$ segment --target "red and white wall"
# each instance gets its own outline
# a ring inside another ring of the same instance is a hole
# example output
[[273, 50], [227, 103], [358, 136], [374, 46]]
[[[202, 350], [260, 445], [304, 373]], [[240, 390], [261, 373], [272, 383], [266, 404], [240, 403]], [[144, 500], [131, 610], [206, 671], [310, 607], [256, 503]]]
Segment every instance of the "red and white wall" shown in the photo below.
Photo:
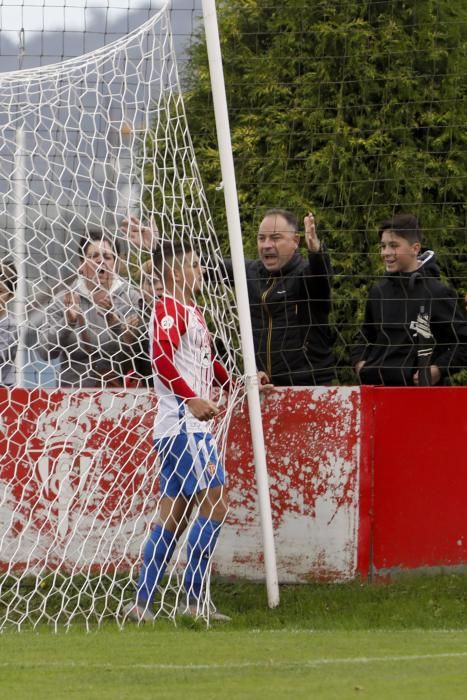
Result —
[[[383, 576], [399, 570], [467, 566], [467, 388], [420, 388], [332, 387], [278, 389], [264, 398], [262, 404], [279, 580], [289, 582], [315, 579], [344, 580], [356, 577]], [[144, 393], [126, 392], [16, 390], [0, 390], [0, 569], [15, 568], [35, 571], [46, 551], [48, 567], [63, 562], [71, 569], [78, 565], [128, 568], [136, 560], [155, 511], [158, 487], [151, 450], [151, 430], [155, 402]], [[235, 412], [230, 429], [226, 461], [231, 509], [216, 552], [215, 569], [222, 576], [258, 579], [264, 578], [261, 532], [256, 502], [255, 475], [246, 407]]]
[[[360, 390], [354, 386], [342, 388], [280, 389], [264, 398], [262, 408], [270, 486], [270, 493], [279, 577], [281, 581], [307, 580], [317, 577], [329, 579], [351, 578], [356, 572], [358, 534], [359, 476]], [[254, 579], [263, 578], [261, 534], [257, 515], [254, 470], [248, 419], [246, 413], [236, 415], [233, 422], [227, 460], [227, 470], [229, 474], [231, 512], [216, 557], [216, 566], [220, 573]]]

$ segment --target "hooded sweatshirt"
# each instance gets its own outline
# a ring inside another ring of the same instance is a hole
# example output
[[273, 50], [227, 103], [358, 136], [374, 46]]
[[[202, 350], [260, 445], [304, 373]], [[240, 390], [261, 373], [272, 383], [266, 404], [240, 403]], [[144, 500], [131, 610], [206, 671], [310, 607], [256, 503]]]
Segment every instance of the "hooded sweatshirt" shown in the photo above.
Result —
[[351, 352], [353, 366], [360, 361], [366, 361], [358, 376], [362, 384], [381, 384], [389, 386], [414, 385], [413, 376], [421, 366], [423, 357], [429, 364], [438, 366], [443, 378], [467, 366], [467, 325], [456, 292], [441, 282], [439, 269], [433, 251], [427, 251], [420, 256], [418, 269], [409, 273], [386, 273], [381, 281], [371, 288], [366, 306], [364, 322], [355, 340]]

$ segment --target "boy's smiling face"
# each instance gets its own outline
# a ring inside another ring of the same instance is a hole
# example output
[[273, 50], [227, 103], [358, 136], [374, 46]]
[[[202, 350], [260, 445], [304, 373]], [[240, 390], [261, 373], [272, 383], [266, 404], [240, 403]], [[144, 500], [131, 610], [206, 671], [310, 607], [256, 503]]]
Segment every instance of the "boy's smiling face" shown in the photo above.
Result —
[[417, 257], [421, 248], [420, 242], [417, 241], [413, 243], [391, 230], [384, 230], [381, 237], [380, 252], [387, 272], [414, 272], [418, 267]]

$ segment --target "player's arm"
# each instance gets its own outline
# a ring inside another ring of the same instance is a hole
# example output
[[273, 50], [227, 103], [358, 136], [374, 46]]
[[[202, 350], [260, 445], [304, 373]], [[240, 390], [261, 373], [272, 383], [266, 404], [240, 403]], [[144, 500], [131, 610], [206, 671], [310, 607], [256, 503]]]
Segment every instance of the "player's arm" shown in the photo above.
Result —
[[212, 401], [200, 398], [195, 393], [180, 375], [173, 361], [173, 346], [168, 340], [159, 340], [153, 342], [153, 363], [159, 378], [176, 396], [183, 399], [193, 415], [198, 419], [202, 421], [209, 420], [219, 413], [219, 409], [216, 404]]
[[227, 392], [230, 390], [232, 383], [231, 378], [228, 373], [224, 365], [216, 357], [212, 357], [212, 364], [214, 376], [215, 383], [221, 388]]
[[[216, 384], [224, 390], [228, 392], [232, 386], [233, 382], [226, 369], [222, 363], [217, 358], [213, 358], [213, 368]], [[259, 392], [271, 390], [273, 386], [269, 379], [268, 375], [262, 371], [257, 371], [258, 385]]]
[[173, 301], [163, 299], [156, 304], [154, 323], [154, 336], [152, 346], [152, 357], [153, 365], [160, 381], [178, 397], [183, 399], [194, 416], [202, 421], [212, 419], [219, 411], [217, 405], [212, 401], [199, 398], [193, 390], [181, 376], [174, 363], [174, 353], [179, 346], [181, 337], [186, 331], [186, 317], [183, 311]]

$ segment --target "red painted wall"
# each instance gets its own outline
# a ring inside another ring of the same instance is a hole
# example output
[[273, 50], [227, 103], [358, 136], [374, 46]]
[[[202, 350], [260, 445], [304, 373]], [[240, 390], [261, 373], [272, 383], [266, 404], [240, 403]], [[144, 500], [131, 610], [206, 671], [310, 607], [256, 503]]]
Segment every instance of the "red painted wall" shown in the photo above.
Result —
[[[362, 389], [362, 445], [366, 446], [362, 454], [361, 472], [368, 472], [368, 462], [371, 462], [371, 496], [369, 506], [370, 532], [361, 537], [360, 572], [364, 573], [367, 545], [371, 554], [370, 573], [381, 575], [399, 570], [432, 567], [467, 565], [467, 388], [377, 388], [367, 387]], [[366, 514], [361, 514], [361, 524]]]
[[[467, 565], [467, 388], [424, 388], [330, 387], [279, 389], [263, 399], [263, 416], [269, 467], [272, 510], [280, 581], [297, 581], [319, 578], [338, 580], [355, 577], [382, 576], [398, 570]], [[64, 561], [71, 565], [129, 567], [140, 555], [140, 549], [155, 513], [158, 491], [151, 446], [151, 428], [155, 405], [150, 396], [136, 392], [0, 391], [0, 570], [52, 566]], [[226, 453], [231, 509], [216, 555], [216, 570], [223, 575], [259, 579], [263, 577], [261, 530], [258, 518], [249, 426], [245, 408], [234, 412]]]
[[[28, 570], [33, 573], [61, 566], [79, 572], [102, 567], [124, 571], [140, 559], [142, 546], [156, 514], [158, 487], [151, 435], [156, 400], [146, 392], [9, 390], [0, 389], [0, 570]], [[358, 387], [276, 390], [264, 398], [262, 410], [269, 469], [271, 501], [279, 580], [296, 582], [320, 577], [337, 581], [355, 576], [358, 524], [358, 458], [360, 395]], [[249, 423], [245, 405], [234, 410], [227, 440], [226, 461], [230, 510], [216, 553], [214, 568], [220, 575], [251, 579], [264, 579], [262, 538], [257, 506], [255, 478]]]
[[[356, 387], [332, 387], [300, 388], [279, 388], [262, 398], [262, 414], [270, 488], [270, 495], [279, 582], [298, 582], [312, 579], [331, 580], [351, 579], [355, 576], [358, 534], [360, 399], [360, 389]], [[252, 579], [264, 579], [262, 542], [256, 503], [256, 489], [249, 421], [245, 405], [243, 412], [235, 411], [230, 428], [226, 458], [230, 511], [215, 557], [214, 568], [224, 574]]]

